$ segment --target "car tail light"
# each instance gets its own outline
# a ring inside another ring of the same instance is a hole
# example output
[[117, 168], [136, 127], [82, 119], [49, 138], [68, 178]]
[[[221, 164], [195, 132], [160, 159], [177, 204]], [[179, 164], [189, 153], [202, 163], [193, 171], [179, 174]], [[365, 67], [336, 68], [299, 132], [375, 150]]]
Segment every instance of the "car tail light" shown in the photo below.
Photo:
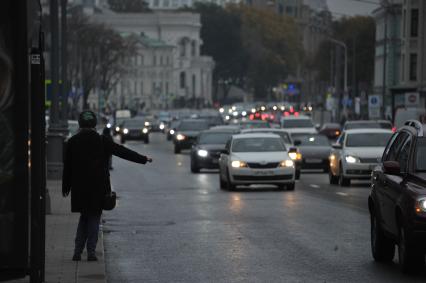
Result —
[[299, 112], [296, 112], [295, 111], [294, 116], [298, 117], [299, 116]]
[[287, 110], [286, 112], [285, 110], [284, 115], [286, 117], [290, 116], [290, 114]]
[[392, 127], [392, 131], [394, 134], [397, 130], [397, 128], [396, 127]]

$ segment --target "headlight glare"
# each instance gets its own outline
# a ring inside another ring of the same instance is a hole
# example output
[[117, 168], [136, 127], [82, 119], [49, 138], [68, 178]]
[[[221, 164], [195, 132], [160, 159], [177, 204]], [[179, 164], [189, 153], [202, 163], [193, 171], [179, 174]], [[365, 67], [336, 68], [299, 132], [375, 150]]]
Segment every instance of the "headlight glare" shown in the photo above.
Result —
[[416, 207], [415, 209], [417, 213], [426, 213], [426, 198], [421, 198], [416, 201]]
[[207, 157], [208, 153], [208, 151], [206, 150], [200, 149], [202, 150], [198, 150], [197, 154], [199, 155], [197, 156], [203, 157]]
[[247, 164], [245, 162], [241, 161], [232, 161], [231, 164], [232, 167], [235, 168], [242, 168], [247, 167]]
[[165, 126], [164, 124], [160, 124], [159, 128], [162, 130], [166, 127]]
[[360, 160], [356, 157], [349, 155], [345, 156], [345, 158], [346, 162], [351, 163], [358, 163], [359, 161]]
[[118, 132], [120, 131], [120, 127], [117, 126], [115, 129], [117, 133]]
[[124, 128], [123, 131], [124, 134], [128, 134], [129, 132], [130, 131], [126, 128]]
[[148, 129], [147, 128], [143, 128], [142, 132], [145, 134], [148, 133]]
[[177, 140], [181, 141], [185, 139], [187, 137], [183, 136], [185, 135], [179, 134], [176, 136]]
[[149, 126], [151, 124], [149, 122], [145, 122], [144, 124], [145, 126]]
[[302, 158], [302, 156], [300, 152], [289, 152], [288, 154], [291, 159], [291, 160], [295, 161], [296, 160], [301, 160]]
[[285, 160], [281, 162], [280, 163], [280, 167], [294, 167], [294, 163], [293, 160]]
[[175, 131], [172, 129], [168, 132], [172, 135], [174, 135]]

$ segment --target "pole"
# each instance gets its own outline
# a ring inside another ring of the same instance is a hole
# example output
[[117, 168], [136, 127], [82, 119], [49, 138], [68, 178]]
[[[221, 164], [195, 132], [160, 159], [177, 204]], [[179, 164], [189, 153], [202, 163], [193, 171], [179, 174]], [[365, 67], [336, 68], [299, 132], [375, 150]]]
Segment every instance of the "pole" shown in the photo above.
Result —
[[384, 102], [386, 95], [386, 80], [387, 74], [386, 76], [387, 66], [387, 21], [388, 7], [383, 5], [384, 9], [384, 33], [383, 52], [383, 80], [382, 85], [383, 83], [382, 90], [382, 117], [384, 117], [385, 108], [384, 106]]
[[51, 56], [50, 60], [51, 64], [50, 66], [51, 78], [51, 100], [50, 119], [50, 123], [49, 128], [56, 129], [58, 128], [59, 118], [59, 108], [58, 93], [59, 53], [59, 48], [58, 39], [59, 35], [58, 26], [58, 0], [50, 0], [50, 14], [51, 36]]
[[64, 126], [67, 130], [69, 124], [67, 123], [68, 117], [68, 90], [67, 67], [67, 59], [68, 61], [67, 54], [67, 0], [61, 0], [61, 80], [62, 78], [61, 91], [62, 98], [61, 105], [61, 118]]

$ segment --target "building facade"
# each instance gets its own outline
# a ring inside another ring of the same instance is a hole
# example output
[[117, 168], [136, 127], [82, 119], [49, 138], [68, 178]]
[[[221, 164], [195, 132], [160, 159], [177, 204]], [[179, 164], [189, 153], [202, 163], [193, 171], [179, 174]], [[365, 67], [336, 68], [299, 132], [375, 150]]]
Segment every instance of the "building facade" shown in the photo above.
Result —
[[[162, 42], [165, 46], [153, 48], [157, 51], [150, 50], [154, 47], [142, 44], [139, 56], [143, 56], [151, 65], [137, 67], [137, 72], [131, 70], [124, 80], [125, 87], [120, 85], [112, 96], [113, 99], [119, 99], [120, 106], [128, 106], [135, 101], [139, 101], [152, 108], [171, 106], [179, 101], [183, 104], [201, 107], [212, 103], [212, 76], [214, 63], [211, 57], [200, 55], [200, 47], [202, 43], [200, 36], [201, 23], [199, 14], [184, 12], [125, 13], [114, 13], [110, 11], [93, 14], [94, 20], [108, 25], [121, 33], [143, 35], [146, 40], [158, 43]], [[170, 58], [169, 65], [161, 65], [161, 58]], [[154, 67], [154, 60], [156, 60], [154, 70], [150, 67]]]
[[406, 107], [406, 95], [414, 93], [418, 99], [418, 107], [424, 108], [426, 101], [426, 59], [425, 52], [426, 22], [426, 5], [425, 1], [413, 0], [396, 0], [391, 3], [383, 1], [381, 7], [374, 11], [373, 14], [376, 20], [376, 49], [375, 72], [375, 94], [382, 96], [383, 104], [381, 116], [385, 118], [391, 118], [397, 108]]

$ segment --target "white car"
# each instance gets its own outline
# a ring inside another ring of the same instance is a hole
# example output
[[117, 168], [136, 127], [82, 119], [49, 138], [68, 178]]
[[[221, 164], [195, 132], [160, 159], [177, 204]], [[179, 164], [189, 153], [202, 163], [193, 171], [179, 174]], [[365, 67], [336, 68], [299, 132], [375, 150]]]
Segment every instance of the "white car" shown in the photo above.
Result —
[[295, 168], [294, 163], [289, 156], [287, 149], [280, 136], [274, 134], [260, 133], [254, 134], [242, 134], [234, 135], [231, 140], [227, 143], [225, 153], [221, 154], [219, 161], [219, 169], [220, 185], [222, 189], [226, 188], [231, 191], [238, 185], [267, 184], [277, 185], [281, 189], [295, 190]]
[[297, 116], [285, 116], [281, 118], [281, 128], [285, 129], [290, 135], [294, 133], [307, 134], [314, 134], [318, 133], [318, 132], [313, 123], [311, 118], [307, 116], [299, 115]]
[[352, 130], [348, 130], [343, 132], [337, 141], [333, 146], [329, 159], [330, 165], [329, 178], [330, 184], [339, 184], [342, 186], [349, 186], [352, 179], [370, 179], [372, 170], [379, 164], [386, 145], [393, 133], [391, 130], [381, 129], [356, 129]]

